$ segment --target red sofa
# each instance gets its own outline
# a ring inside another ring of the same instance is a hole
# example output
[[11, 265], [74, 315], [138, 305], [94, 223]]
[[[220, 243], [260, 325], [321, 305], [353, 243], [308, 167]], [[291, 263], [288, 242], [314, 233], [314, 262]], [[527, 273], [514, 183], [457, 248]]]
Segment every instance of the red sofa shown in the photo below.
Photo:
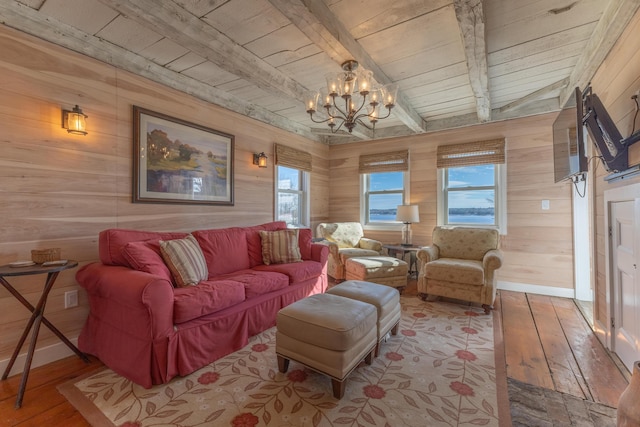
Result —
[[263, 265], [260, 230], [273, 231], [286, 228], [285, 222], [273, 222], [257, 226], [202, 230], [192, 232], [203, 252], [209, 273], [208, 279], [195, 286], [181, 288], [173, 287], [171, 274], [162, 260], [159, 249], [159, 241], [186, 237], [187, 233], [170, 233], [115, 229], [104, 230], [99, 237], [99, 253], [101, 262], [90, 263], [78, 271], [76, 278], [89, 295], [90, 313], [78, 339], [79, 350], [97, 357], [106, 365], [121, 375], [146, 388], [167, 382], [177, 375], [183, 376], [247, 345], [249, 337], [275, 325], [276, 315], [281, 308], [309, 295], [325, 292], [327, 285], [327, 267], [328, 247], [312, 243], [311, 230], [299, 229], [299, 247], [303, 262]]

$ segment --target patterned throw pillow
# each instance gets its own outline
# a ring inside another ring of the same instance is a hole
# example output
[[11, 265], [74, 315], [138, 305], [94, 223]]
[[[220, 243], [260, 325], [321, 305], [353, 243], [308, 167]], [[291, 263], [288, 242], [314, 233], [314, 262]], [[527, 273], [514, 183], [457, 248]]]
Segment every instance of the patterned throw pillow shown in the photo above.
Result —
[[196, 286], [199, 282], [208, 278], [208, 271], [206, 262], [203, 254], [196, 240], [191, 234], [182, 239], [178, 239], [165, 241], [160, 240], [160, 249], [163, 257], [176, 282], [179, 287]]
[[287, 229], [275, 231], [260, 231], [262, 250], [263, 263], [266, 265], [284, 263], [302, 262], [298, 239], [298, 229]]

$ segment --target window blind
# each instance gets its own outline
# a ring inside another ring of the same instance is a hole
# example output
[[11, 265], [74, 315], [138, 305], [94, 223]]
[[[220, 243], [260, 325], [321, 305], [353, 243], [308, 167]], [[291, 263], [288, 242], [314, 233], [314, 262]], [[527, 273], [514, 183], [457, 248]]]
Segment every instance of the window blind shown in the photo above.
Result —
[[276, 164], [309, 172], [312, 172], [312, 157], [309, 153], [287, 146], [280, 144], [275, 144]]
[[444, 168], [466, 166], [472, 166], [486, 164], [501, 164], [505, 163], [505, 138], [460, 144], [440, 146], [437, 149], [437, 168]]
[[359, 171], [361, 174], [378, 172], [390, 172], [405, 171], [409, 170], [409, 154], [408, 150], [365, 155], [361, 155], [359, 159]]

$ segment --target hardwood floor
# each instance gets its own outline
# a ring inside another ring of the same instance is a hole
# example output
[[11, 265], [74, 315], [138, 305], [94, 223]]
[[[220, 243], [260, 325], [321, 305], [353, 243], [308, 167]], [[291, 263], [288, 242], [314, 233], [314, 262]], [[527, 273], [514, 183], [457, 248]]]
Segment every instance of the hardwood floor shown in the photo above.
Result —
[[[495, 305], [502, 327], [507, 376], [528, 383], [574, 395], [589, 400], [615, 407], [619, 396], [627, 385], [627, 380], [593, 333], [573, 300], [514, 292], [500, 291]], [[89, 426], [88, 422], [73, 408], [57, 390], [58, 385], [102, 368], [103, 364], [93, 357], [90, 364], [86, 364], [74, 356], [31, 370], [22, 408], [15, 411], [14, 405], [20, 379], [19, 375], [0, 382], [0, 426]], [[415, 279], [410, 284], [405, 292], [410, 295], [415, 293]]]

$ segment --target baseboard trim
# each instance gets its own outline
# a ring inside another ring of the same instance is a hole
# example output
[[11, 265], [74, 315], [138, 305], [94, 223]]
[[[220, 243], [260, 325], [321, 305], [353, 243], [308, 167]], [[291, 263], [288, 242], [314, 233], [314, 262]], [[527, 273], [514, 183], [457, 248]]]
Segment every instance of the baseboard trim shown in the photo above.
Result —
[[[34, 353], [31, 365], [31, 369], [42, 366], [75, 354], [74, 352], [63, 343], [59, 342], [42, 348], [37, 348]], [[23, 372], [26, 359], [28, 343], [26, 343], [21, 350], [25, 351], [18, 356], [8, 376], [14, 376]], [[9, 363], [10, 358], [0, 360], [0, 372], [4, 372]], [[75, 338], [69, 339], [73, 344], [77, 346], [77, 337]]]
[[503, 290], [537, 294], [549, 296], [569, 298], [575, 298], [575, 290], [572, 288], [560, 288], [554, 287], [512, 282], [502, 281], [497, 281], [497, 287], [499, 290]]

